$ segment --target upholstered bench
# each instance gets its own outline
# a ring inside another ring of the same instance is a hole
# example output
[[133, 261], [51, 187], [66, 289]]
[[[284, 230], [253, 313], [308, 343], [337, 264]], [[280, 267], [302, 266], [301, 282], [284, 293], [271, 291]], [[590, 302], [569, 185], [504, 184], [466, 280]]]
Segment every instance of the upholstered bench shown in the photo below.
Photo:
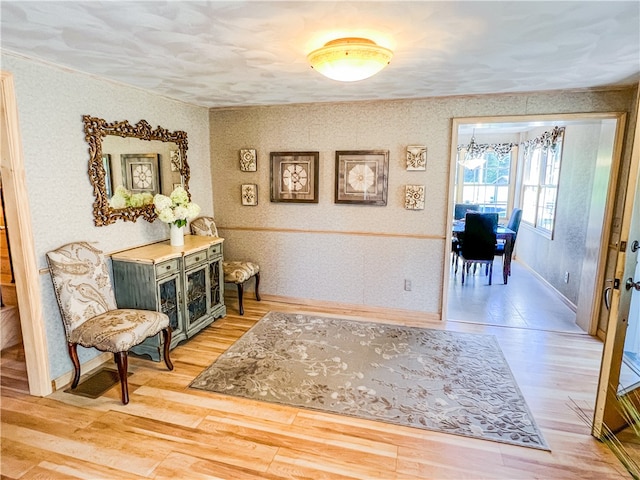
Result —
[[[243, 302], [244, 284], [253, 277], [255, 277], [255, 297], [257, 301], [261, 300], [259, 293], [260, 269], [257, 263], [245, 261], [223, 261], [224, 283], [233, 283], [237, 285], [239, 308], [238, 308], [240, 316], [244, 314]], [[195, 235], [210, 236], [218, 236], [217, 228], [214, 219], [210, 217], [198, 217], [192, 221], [190, 225], [191, 233]]]

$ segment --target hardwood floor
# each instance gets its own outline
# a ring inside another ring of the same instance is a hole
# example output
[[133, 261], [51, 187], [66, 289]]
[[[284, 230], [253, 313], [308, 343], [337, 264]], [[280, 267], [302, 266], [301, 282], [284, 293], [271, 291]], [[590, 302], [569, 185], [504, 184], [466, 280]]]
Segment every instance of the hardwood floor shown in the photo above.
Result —
[[[322, 479], [358, 478], [363, 479], [606, 479], [629, 478], [621, 464], [605, 446], [589, 435], [589, 428], [570, 407], [575, 402], [591, 416], [595, 397], [602, 342], [585, 335], [460, 322], [428, 323], [421, 320], [420, 315], [338, 309], [325, 306], [297, 305], [266, 299], [258, 303], [247, 295], [244, 318], [235, 314], [237, 299], [228, 297], [229, 314], [171, 352], [175, 369], [169, 373], [163, 364], [132, 357], [129, 363], [130, 404], [122, 406], [117, 385], [100, 398], [91, 399], [58, 391], [46, 398], [28, 397], [26, 382], [20, 374], [20, 353], [13, 349], [3, 352], [1, 368], [1, 476], [8, 479], [56, 478], [253, 479], [299, 478]], [[189, 389], [188, 384], [269, 310], [320, 314], [495, 335], [533, 414], [551, 448], [550, 452], [259, 402]]]

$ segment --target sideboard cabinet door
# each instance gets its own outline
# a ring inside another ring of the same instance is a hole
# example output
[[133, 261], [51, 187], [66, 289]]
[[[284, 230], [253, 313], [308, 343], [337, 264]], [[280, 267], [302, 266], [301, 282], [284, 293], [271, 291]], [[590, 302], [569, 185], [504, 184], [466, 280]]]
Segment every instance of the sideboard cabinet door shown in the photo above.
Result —
[[[222, 240], [196, 236], [186, 235], [184, 248], [179, 250], [164, 243], [158, 243], [123, 251], [112, 255], [112, 265], [114, 276], [114, 287], [117, 303], [120, 308], [136, 308], [160, 311], [166, 313], [169, 317], [172, 330], [171, 349], [209, 325], [217, 318], [226, 315], [226, 308], [224, 304], [222, 266], [223, 253]], [[154, 361], [161, 361], [163, 353], [163, 339], [159, 333], [130, 350], [139, 355], [149, 355]]]
[[[171, 349], [187, 337], [181, 309], [182, 299], [182, 286], [181, 281], [182, 261], [179, 257], [155, 265], [113, 260], [112, 265], [114, 276], [114, 289], [118, 308], [134, 308], [160, 311], [166, 313], [169, 317], [172, 330]], [[132, 348], [132, 352], [141, 355], [148, 355], [154, 360], [159, 362], [162, 358], [162, 338], [160, 333], [147, 339], [143, 343]]]

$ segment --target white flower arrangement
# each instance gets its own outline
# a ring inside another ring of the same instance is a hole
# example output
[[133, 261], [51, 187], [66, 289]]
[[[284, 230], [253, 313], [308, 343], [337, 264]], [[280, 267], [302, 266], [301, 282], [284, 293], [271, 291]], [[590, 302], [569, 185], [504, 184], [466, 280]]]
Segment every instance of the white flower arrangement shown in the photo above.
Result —
[[153, 195], [147, 192], [139, 193], [132, 193], [120, 184], [115, 190], [109, 202], [110, 207], [114, 209], [120, 209], [130, 207], [141, 207], [153, 203]]
[[187, 193], [182, 186], [178, 186], [174, 190], [168, 197], [161, 194], [156, 194], [153, 198], [153, 202], [155, 207], [155, 211], [161, 221], [170, 224], [174, 224], [178, 227], [182, 227], [186, 226], [188, 220], [197, 216], [201, 210], [198, 205], [190, 201]]

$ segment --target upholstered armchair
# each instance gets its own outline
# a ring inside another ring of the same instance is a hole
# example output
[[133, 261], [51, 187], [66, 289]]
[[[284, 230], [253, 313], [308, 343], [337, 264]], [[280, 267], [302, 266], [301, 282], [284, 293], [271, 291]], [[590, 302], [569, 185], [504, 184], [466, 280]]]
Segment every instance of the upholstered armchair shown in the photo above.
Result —
[[[255, 297], [257, 301], [261, 300], [259, 293], [260, 269], [257, 263], [246, 261], [223, 261], [224, 283], [233, 283], [237, 285], [239, 309], [240, 316], [244, 314], [243, 302], [244, 284], [253, 277], [255, 278]], [[202, 216], [193, 220], [190, 225], [191, 233], [195, 235], [210, 236], [218, 237], [218, 232], [213, 218]]]
[[77, 242], [64, 245], [46, 254], [54, 288], [65, 330], [69, 354], [74, 367], [74, 376], [71, 388], [76, 388], [80, 380], [81, 370], [77, 352], [77, 345], [113, 353], [120, 379], [122, 403], [126, 405], [129, 401], [127, 378], [128, 362], [128, 350], [141, 343], [147, 338], [162, 332], [164, 343], [164, 360], [169, 371], [174, 369], [169, 356], [171, 333], [168, 315], [157, 311], [130, 309], [118, 309], [116, 302], [108, 267], [102, 252], [88, 242]]

